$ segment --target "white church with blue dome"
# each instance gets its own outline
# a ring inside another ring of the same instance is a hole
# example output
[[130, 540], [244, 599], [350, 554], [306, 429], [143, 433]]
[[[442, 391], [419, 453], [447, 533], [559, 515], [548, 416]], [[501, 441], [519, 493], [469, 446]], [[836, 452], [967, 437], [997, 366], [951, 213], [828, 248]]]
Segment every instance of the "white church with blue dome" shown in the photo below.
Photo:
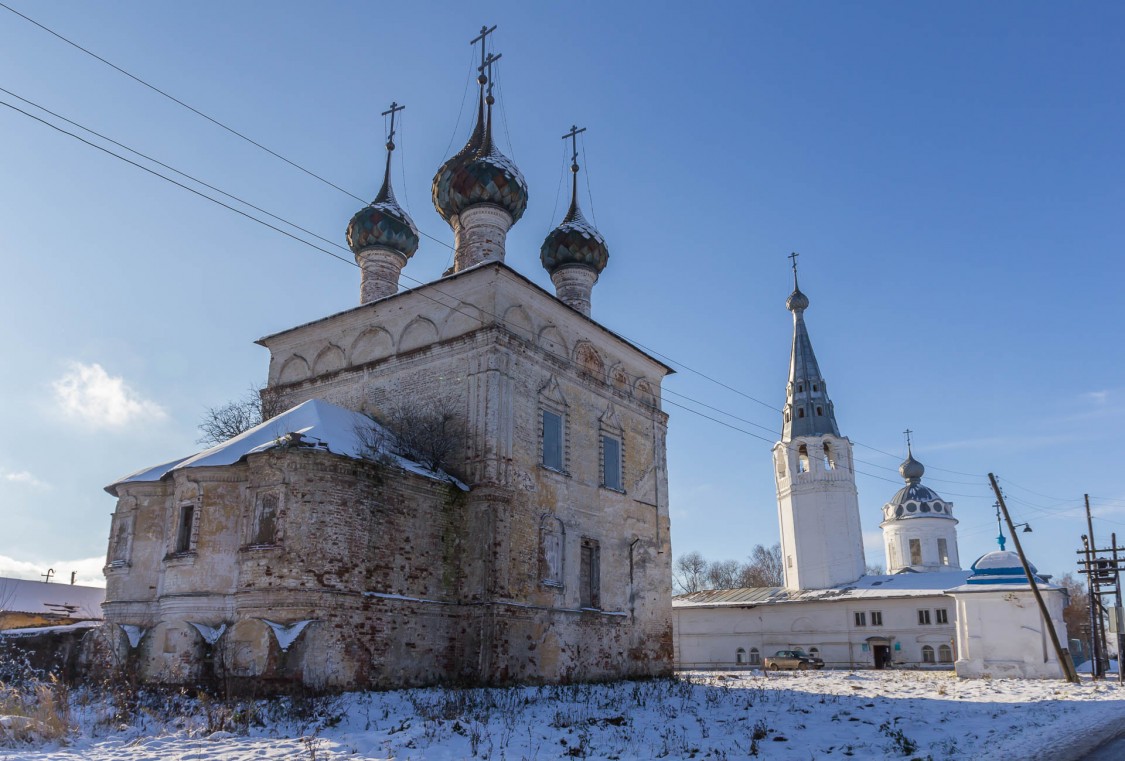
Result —
[[[804, 315], [811, 301], [799, 288], [794, 265], [794, 288], [785, 305], [793, 314], [794, 328], [782, 437], [772, 450], [778, 509], [784, 587], [706, 590], [673, 598], [675, 655], [679, 668], [754, 667], [778, 650], [800, 648], [822, 658], [829, 668], [954, 668], [959, 677], [1060, 677], [1061, 670], [1017, 554], [1001, 549], [980, 557], [967, 572], [961, 568], [953, 505], [921, 482], [926, 470], [910, 449], [899, 470], [906, 484], [881, 508], [886, 575], [867, 576], [851, 441], [840, 433], [831, 399], [814, 353]], [[1036, 577], [1057, 632], [1065, 642], [1065, 589]]]

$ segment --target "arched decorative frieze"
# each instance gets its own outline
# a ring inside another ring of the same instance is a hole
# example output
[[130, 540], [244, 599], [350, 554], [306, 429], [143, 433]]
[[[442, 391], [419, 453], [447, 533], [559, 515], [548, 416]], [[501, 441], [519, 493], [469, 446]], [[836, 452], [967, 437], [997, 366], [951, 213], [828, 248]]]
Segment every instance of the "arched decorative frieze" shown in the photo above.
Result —
[[346, 366], [346, 360], [344, 352], [339, 346], [330, 343], [319, 351], [313, 363], [313, 375], [317, 376], [337, 371]]
[[398, 353], [404, 353], [437, 343], [439, 333], [435, 324], [427, 318], [419, 316], [406, 325], [401, 334], [398, 344]]
[[533, 326], [533, 322], [524, 308], [520, 305], [513, 305], [504, 312], [503, 321], [508, 330], [519, 335], [527, 340], [531, 341], [535, 339], [536, 333]]
[[610, 368], [608, 375], [609, 383], [619, 390], [625, 393], [631, 393], [631, 382], [627, 372], [622, 364], [619, 363]]
[[352, 343], [348, 352], [349, 365], [354, 366], [360, 365], [390, 356], [395, 353], [394, 340], [390, 333], [382, 327], [372, 327], [363, 331]]
[[651, 406], [656, 406], [656, 396], [652, 386], [648, 380], [642, 378], [637, 380], [634, 386], [633, 393], [637, 400], [644, 404]]
[[300, 355], [294, 354], [283, 363], [279, 372], [277, 382], [281, 384], [293, 383], [307, 379], [310, 375], [310, 368], [308, 362]]
[[440, 334], [443, 341], [478, 329], [487, 322], [481, 310], [474, 305], [464, 302], [459, 302], [449, 310], [442, 323]]
[[573, 358], [581, 374], [605, 382], [605, 363], [593, 345], [585, 341], [576, 344]]
[[798, 618], [791, 624], [791, 632], [802, 632], [815, 631], [816, 628], [811, 618], [803, 616]]
[[538, 346], [549, 353], [554, 355], [561, 360], [567, 360], [569, 356], [567, 345], [559, 329], [554, 325], [547, 325], [540, 330], [538, 335], [537, 342]]

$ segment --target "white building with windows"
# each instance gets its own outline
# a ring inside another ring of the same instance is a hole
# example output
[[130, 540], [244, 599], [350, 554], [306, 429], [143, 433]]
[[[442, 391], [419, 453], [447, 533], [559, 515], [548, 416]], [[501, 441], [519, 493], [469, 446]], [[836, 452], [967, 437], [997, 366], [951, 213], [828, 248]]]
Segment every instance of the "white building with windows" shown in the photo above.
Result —
[[[1038, 676], [1057, 669], [1057, 662], [1042, 653], [1043, 628], [1037, 610], [1021, 617], [986, 615], [980, 601], [990, 601], [991, 589], [969, 579], [980, 570], [961, 571], [953, 506], [921, 482], [925, 469], [910, 451], [898, 470], [906, 483], [881, 509], [887, 575], [867, 576], [851, 442], [840, 433], [825, 381], [814, 354], [804, 316], [810, 300], [798, 288], [794, 266], [794, 289], [785, 306], [793, 313], [794, 329], [782, 438], [772, 449], [785, 587], [702, 591], [673, 598], [676, 664], [679, 668], [754, 667], [777, 650], [801, 648], [822, 658], [828, 667], [954, 667], [956, 654], [974, 661], [957, 673], [983, 676], [994, 660], [1010, 672]], [[1062, 590], [1048, 585], [1055, 625], [1064, 641]], [[955, 620], [959, 612], [973, 611], [973, 622]], [[1021, 645], [989, 647], [996, 638]], [[955, 587], [959, 593], [957, 602], [946, 593]], [[999, 592], [1013, 598], [1015, 586]], [[986, 631], [978, 631], [980, 621], [987, 623]], [[1019, 670], [1004, 664], [1023, 663]]]

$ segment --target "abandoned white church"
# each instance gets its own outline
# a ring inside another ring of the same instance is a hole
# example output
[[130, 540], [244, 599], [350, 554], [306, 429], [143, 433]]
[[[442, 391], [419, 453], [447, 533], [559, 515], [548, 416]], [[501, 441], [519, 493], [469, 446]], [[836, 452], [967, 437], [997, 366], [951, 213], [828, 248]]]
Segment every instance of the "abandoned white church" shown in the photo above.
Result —
[[[591, 318], [591, 292], [608, 260], [607, 244], [578, 208], [576, 156], [569, 212], [542, 244], [541, 259], [557, 289], [550, 294], [504, 263], [506, 234], [525, 212], [529, 190], [518, 168], [493, 144], [491, 63], [482, 34], [477, 119], [468, 144], [439, 168], [432, 185], [434, 207], [455, 233], [454, 266], [439, 280], [399, 292], [399, 274], [419, 247], [419, 234], [391, 190], [394, 106], [382, 186], [374, 201], [353, 216], [346, 235], [361, 271], [360, 306], [259, 339], [270, 355], [264, 406], [282, 413], [206, 452], [137, 472], [106, 487], [117, 498], [108, 551], [105, 614], [114, 644], [148, 680], [182, 684], [217, 675], [261, 684], [298, 682], [320, 688], [586, 679], [669, 674], [672, 664], [668, 498], [661, 382], [672, 370]], [[403, 456], [392, 435], [374, 422], [405, 401], [426, 409], [450, 410], [465, 434], [443, 468], [434, 469]]]
[[[1058, 677], [1060, 666], [1017, 555], [1002, 548], [979, 558], [968, 572], [961, 569], [953, 506], [921, 482], [925, 469], [909, 451], [899, 470], [906, 484], [882, 507], [881, 522], [887, 574], [867, 576], [851, 441], [840, 433], [825, 380], [815, 357], [804, 316], [810, 300], [798, 287], [794, 262], [794, 288], [785, 305], [793, 314], [794, 328], [781, 440], [772, 449], [785, 587], [699, 591], [673, 599], [677, 666], [688, 668], [756, 666], [779, 649], [802, 648], [822, 658], [828, 666], [879, 668], [894, 666], [955, 668], [960, 676]], [[1065, 642], [1065, 590], [1039, 580], [1055, 627]]]

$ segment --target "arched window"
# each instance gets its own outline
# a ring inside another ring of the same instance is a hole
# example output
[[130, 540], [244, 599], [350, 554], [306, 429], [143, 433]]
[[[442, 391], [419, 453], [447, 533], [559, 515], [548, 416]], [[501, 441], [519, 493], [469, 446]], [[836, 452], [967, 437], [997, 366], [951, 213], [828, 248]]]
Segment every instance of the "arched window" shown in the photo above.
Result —
[[804, 418], [805, 416], [805, 411], [803, 408], [799, 409], [798, 410], [798, 418]]
[[953, 663], [952, 648], [948, 645], [942, 644], [938, 651], [940, 663]]
[[922, 648], [922, 659], [924, 663], [935, 663], [935, 652], [933, 647], [929, 645], [924, 645]]
[[798, 386], [797, 390], [799, 393], [803, 392], [803, 384], [798, 384]]
[[835, 461], [831, 445], [827, 442], [824, 442], [823, 446], [824, 458], [824, 465], [826, 470], [831, 470], [835, 469]]
[[749, 665], [760, 665], [761, 661], [760, 652], [758, 648], [751, 648], [749, 655]]
[[803, 444], [801, 444], [798, 449], [798, 473], [809, 472], [809, 456], [807, 446]]
[[823, 409], [821, 406], [817, 406], [816, 409], [816, 415], [818, 416], [822, 416], [823, 414]]
[[744, 648], [738, 648], [736, 651], [736, 664], [741, 665], [746, 662], [746, 652]]
[[814, 392], [818, 391], [818, 384], [814, 383], [812, 387], [812, 389]]
[[813, 657], [820, 657], [820, 652], [817, 647], [811, 647], [809, 650], [809, 655]]

